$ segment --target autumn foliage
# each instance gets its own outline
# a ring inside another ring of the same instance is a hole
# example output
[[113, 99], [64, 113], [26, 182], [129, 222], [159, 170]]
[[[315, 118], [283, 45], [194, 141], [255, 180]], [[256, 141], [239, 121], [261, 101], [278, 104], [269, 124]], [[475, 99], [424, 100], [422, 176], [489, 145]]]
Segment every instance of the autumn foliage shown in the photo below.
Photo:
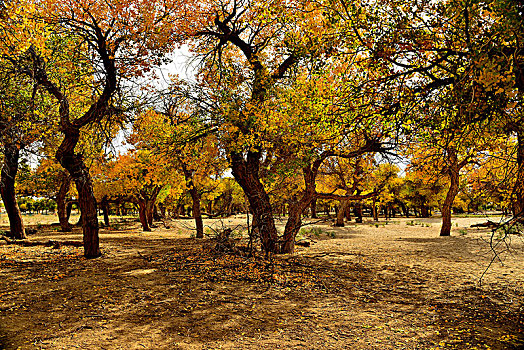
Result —
[[[335, 224], [340, 227], [353, 216], [360, 223], [365, 211], [373, 220], [398, 214], [426, 216], [439, 211], [443, 219], [441, 236], [450, 236], [452, 212], [498, 209], [520, 220], [524, 209], [524, 133], [522, 107], [524, 83], [522, 43], [522, 3], [517, 1], [473, 2], [412, 2], [384, 1], [369, 7], [367, 2], [327, 1], [286, 1], [88, 0], [33, 1], [13, 0], [0, 3], [0, 61], [2, 172], [2, 199], [10, 217], [12, 237], [24, 238], [24, 228], [15, 198], [31, 185], [39, 188], [31, 194], [46, 193], [57, 201], [63, 230], [68, 230], [65, 200], [79, 204], [86, 257], [100, 257], [98, 209], [103, 209], [107, 226], [110, 214], [128, 203], [130, 212], [138, 212], [144, 232], [153, 229], [155, 220], [190, 215], [195, 219], [196, 237], [204, 237], [203, 218], [246, 211], [252, 214], [251, 228], [266, 255], [292, 252], [304, 215], [317, 216], [317, 207], [336, 210]], [[28, 149], [44, 158], [34, 176], [16, 181], [19, 161]], [[190, 79], [165, 73], [165, 65], [180, 52], [181, 45], [190, 58]], [[285, 232], [277, 231], [275, 215], [286, 215]], [[42, 181], [43, 170], [53, 180]], [[76, 187], [69, 193], [69, 182]]]

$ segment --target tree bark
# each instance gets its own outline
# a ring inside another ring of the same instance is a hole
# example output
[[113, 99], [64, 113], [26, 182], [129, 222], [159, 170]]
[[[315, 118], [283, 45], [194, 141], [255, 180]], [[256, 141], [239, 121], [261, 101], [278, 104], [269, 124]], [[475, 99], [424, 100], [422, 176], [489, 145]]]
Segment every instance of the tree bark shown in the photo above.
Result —
[[423, 218], [428, 218], [430, 217], [430, 213], [429, 206], [427, 205], [422, 205], [420, 208], [420, 217]]
[[514, 216], [519, 217], [524, 217], [524, 127], [521, 126], [517, 128], [517, 168], [516, 180], [513, 189], [514, 200], [513, 201], [513, 212]]
[[459, 187], [459, 167], [457, 157], [455, 153], [451, 151], [450, 159], [450, 163], [448, 167], [448, 174], [450, 182], [450, 187], [446, 195], [446, 197], [442, 206], [442, 225], [440, 233], [440, 236], [450, 236], [451, 229], [452, 225], [451, 220], [451, 216], [452, 206], [455, 198], [458, 193]]
[[108, 196], [106, 195], [104, 195], [101, 201], [101, 207], [103, 214], [105, 228], [110, 226], [109, 215], [109, 203]]
[[280, 252], [284, 254], [294, 252], [295, 244], [295, 238], [299, 231], [302, 225], [302, 214], [315, 200], [316, 193], [315, 186], [316, 176], [322, 160], [314, 162], [311, 166], [302, 167], [305, 188], [301, 197], [290, 205], [288, 219], [284, 230], [283, 241], [280, 248]]
[[142, 188], [139, 193], [136, 197], [136, 201], [139, 206], [139, 218], [143, 228], [143, 231], [151, 231], [153, 216], [154, 207], [156, 202], [157, 197], [161, 190], [163, 186], [155, 185], [151, 184], [152, 187], [146, 188]]
[[248, 151], [245, 158], [241, 153], [235, 152], [230, 153], [232, 173], [236, 180], [242, 188], [246, 196], [253, 211], [254, 219], [257, 223], [257, 227], [264, 251], [268, 254], [273, 253], [278, 253], [278, 245], [277, 247], [278, 236], [273, 216], [272, 208], [269, 197], [265, 190], [260, 178], [259, 171], [261, 153]]
[[336, 213], [336, 219], [335, 226], [338, 227], [344, 227], [344, 222], [346, 210], [349, 204], [349, 200], [340, 200], [338, 210]]
[[2, 199], [9, 219], [10, 227], [9, 237], [19, 239], [25, 239], [26, 235], [21, 213], [16, 199], [15, 186], [15, 181], [18, 170], [20, 151], [18, 147], [15, 143], [8, 143], [6, 142], [4, 146], [4, 164], [1, 170], [0, 181], [0, 190]]
[[374, 221], [379, 221], [379, 217], [376, 202], [376, 197], [377, 196], [373, 197], [372, 208], [372, 212]]
[[71, 177], [64, 172], [62, 175], [61, 180], [60, 188], [57, 194], [56, 200], [57, 204], [57, 209], [58, 217], [62, 233], [63, 232], [71, 232], [72, 230], [71, 226], [69, 223], [70, 208], [68, 211], [68, 204], [66, 201], [66, 196], [69, 191], [71, 183]]
[[139, 218], [142, 225], [143, 231], [148, 232], [152, 231], [151, 230], [148, 219], [147, 218], [147, 209], [146, 200], [141, 198], [138, 199], [139, 213]]
[[355, 221], [357, 223], [361, 223], [363, 222], [362, 211], [362, 204], [359, 200], [358, 202], [356, 202], [354, 207]]
[[76, 185], [78, 196], [78, 203], [80, 210], [83, 233], [84, 251], [85, 258], [95, 258], [101, 255], [99, 244], [99, 229], [97, 211], [97, 202], [93, 190], [91, 177], [89, 173], [89, 169], [84, 164], [82, 155], [74, 153], [74, 150], [79, 140], [80, 133], [79, 128], [71, 127], [63, 130], [65, 136], [56, 153], [56, 158], [63, 167], [68, 171]]
[[351, 211], [351, 203], [348, 203], [348, 205], [345, 209], [345, 219], [348, 223], [349, 222], [352, 220]]
[[60, 164], [68, 171], [75, 183], [79, 197], [78, 201], [81, 213], [83, 233], [84, 253], [85, 258], [95, 258], [101, 255], [99, 244], [99, 231], [97, 213], [97, 204], [92, 187], [92, 183], [88, 168], [84, 164], [82, 155], [75, 153], [75, 149], [80, 137], [80, 129], [104, 118], [108, 113], [110, 100], [117, 88], [117, 70], [115, 65], [114, 52], [107, 51], [111, 49], [107, 44], [107, 38], [100, 29], [95, 27], [96, 36], [92, 42], [104, 68], [104, 84], [102, 92], [98, 98], [81, 117], [71, 121], [69, 101], [66, 95], [48, 77], [44, 60], [40, 57], [36, 50], [32, 47], [27, 51], [31, 54], [33, 66], [29, 74], [37, 82], [52, 96], [59, 102], [59, 125], [64, 138], [55, 155]]
[[202, 218], [201, 207], [201, 196], [198, 190], [195, 185], [193, 178], [193, 174], [190, 169], [188, 169], [185, 163], [180, 159], [179, 159], [186, 181], [186, 185], [189, 190], [190, 195], [192, 199], [192, 215], [195, 221], [196, 231], [196, 238], [204, 238], [203, 222]]
[[193, 217], [195, 221], [196, 229], [196, 238], [204, 238], [203, 222], [202, 217], [200, 204], [201, 200], [200, 194], [197, 189], [193, 186], [189, 191], [192, 198], [192, 207]]
[[312, 219], [316, 219], [318, 218], [317, 213], [317, 202], [316, 198], [311, 201], [311, 217]]

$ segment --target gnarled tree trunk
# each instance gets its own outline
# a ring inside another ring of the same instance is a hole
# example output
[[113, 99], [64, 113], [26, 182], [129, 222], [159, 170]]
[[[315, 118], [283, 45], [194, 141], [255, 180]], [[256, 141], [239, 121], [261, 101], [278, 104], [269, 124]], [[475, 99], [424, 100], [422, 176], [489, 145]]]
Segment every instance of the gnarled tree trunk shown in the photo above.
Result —
[[248, 151], [246, 158], [240, 153], [234, 152], [230, 153], [232, 173], [236, 180], [242, 188], [246, 196], [253, 211], [254, 219], [257, 223], [257, 229], [259, 233], [263, 248], [266, 254], [273, 253], [278, 253], [279, 249], [277, 244], [278, 236], [273, 216], [272, 208], [269, 197], [265, 190], [260, 178], [259, 171], [261, 153]]
[[18, 170], [18, 167], [20, 151], [16, 143], [6, 143], [4, 146], [4, 164], [1, 170], [0, 181], [0, 190], [2, 199], [9, 218], [10, 228], [9, 236], [18, 239], [25, 239], [26, 235], [21, 213], [17, 203], [15, 189], [15, 181]]
[[378, 213], [377, 206], [376, 202], [377, 200], [376, 196], [373, 197], [372, 206], [372, 212], [374, 221], [379, 221], [379, 217]]
[[305, 186], [303, 193], [300, 199], [291, 204], [289, 210], [289, 216], [284, 230], [283, 241], [280, 248], [280, 253], [293, 253], [295, 245], [295, 238], [301, 228], [302, 222], [301, 220], [302, 214], [315, 200], [316, 193], [315, 188], [316, 175], [321, 162], [318, 161], [313, 163], [311, 167], [308, 166], [303, 168], [303, 175]]
[[65, 136], [56, 153], [56, 158], [63, 167], [68, 171], [76, 185], [78, 196], [78, 203], [81, 213], [81, 217], [83, 232], [84, 254], [85, 258], [95, 258], [101, 255], [99, 244], [99, 229], [97, 213], [97, 202], [93, 190], [91, 178], [89, 170], [84, 164], [82, 155], [74, 153], [74, 150], [79, 140], [80, 130], [71, 126], [63, 129]]

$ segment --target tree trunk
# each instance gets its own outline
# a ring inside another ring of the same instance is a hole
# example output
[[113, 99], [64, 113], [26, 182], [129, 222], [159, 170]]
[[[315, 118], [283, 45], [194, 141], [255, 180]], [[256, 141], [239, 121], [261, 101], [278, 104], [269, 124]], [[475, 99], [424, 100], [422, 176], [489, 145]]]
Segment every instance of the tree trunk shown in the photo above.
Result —
[[316, 219], [318, 218], [317, 213], [317, 202], [316, 198], [311, 201], [310, 209], [311, 207], [311, 217], [312, 219]]
[[280, 248], [280, 252], [284, 254], [288, 253], [289, 254], [294, 252], [295, 243], [295, 239], [302, 225], [301, 217], [303, 212], [309, 207], [310, 207], [315, 200], [315, 187], [316, 175], [321, 162], [314, 162], [313, 165], [302, 168], [305, 188], [300, 199], [296, 200], [290, 205], [289, 212], [289, 216], [284, 230], [283, 241]]
[[374, 221], [379, 221], [378, 211], [377, 208], [376, 201], [376, 197], [373, 197], [372, 208], [373, 217]]
[[345, 218], [347, 222], [350, 222], [352, 218], [351, 213], [351, 203], [349, 203], [347, 207], [345, 209]]
[[355, 222], [357, 223], [361, 223], [363, 222], [362, 211], [362, 203], [359, 201], [355, 203], [354, 211], [355, 217]]
[[143, 231], [149, 232], [151, 229], [149, 225], [149, 222], [147, 218], [147, 209], [146, 200], [141, 198], [138, 200], [139, 212], [139, 218], [142, 225]]
[[109, 205], [108, 196], [106, 195], [104, 195], [101, 201], [101, 208], [103, 212], [104, 223], [105, 227], [109, 227], [110, 226], [109, 215]]
[[420, 216], [422, 218], [428, 218], [430, 217], [430, 213], [429, 206], [425, 205], [422, 205], [420, 208], [421, 211]]
[[519, 217], [524, 217], [524, 127], [521, 126], [517, 128], [517, 168], [516, 181], [513, 190], [514, 199], [513, 200], [513, 212], [514, 216]]
[[155, 200], [153, 200], [149, 198], [149, 199], [146, 200], [146, 216], [149, 227], [154, 228], [152, 227], [156, 227], [153, 225], [154, 213]]
[[16, 239], [25, 239], [26, 235], [21, 213], [17, 203], [15, 189], [15, 181], [18, 170], [19, 157], [20, 151], [18, 147], [15, 143], [6, 143], [4, 146], [4, 164], [1, 170], [0, 181], [0, 192], [10, 223], [10, 231], [9, 236]]
[[344, 227], [344, 221], [346, 209], [349, 204], [349, 201], [347, 200], [340, 200], [340, 205], [336, 213], [336, 221], [335, 226], [338, 227]]
[[66, 196], [69, 191], [71, 183], [71, 177], [64, 172], [62, 175], [61, 180], [60, 188], [56, 197], [58, 218], [62, 232], [71, 232], [72, 230], [71, 226], [69, 223], [69, 218], [71, 210], [71, 206], [66, 201]]
[[448, 175], [450, 180], [450, 187], [446, 195], [442, 208], [442, 225], [440, 233], [440, 236], [450, 236], [451, 228], [452, 225], [451, 220], [451, 212], [453, 203], [455, 198], [458, 193], [459, 187], [459, 168], [456, 161], [456, 158], [451, 160], [452, 164], [450, 164]]
[[406, 218], [409, 218], [409, 209], [405, 203], [399, 200], [398, 202], [401, 207], [403, 213]]
[[186, 186], [189, 190], [192, 200], [192, 215], [195, 221], [196, 229], [196, 238], [204, 238], [203, 222], [202, 218], [201, 209], [201, 196], [193, 180], [193, 172], [187, 168], [186, 164], [180, 159], [179, 159], [185, 178], [186, 182]]
[[278, 253], [278, 248], [277, 244], [278, 236], [273, 216], [272, 208], [269, 197], [265, 190], [263, 185], [260, 180], [259, 169], [261, 156], [259, 152], [254, 152], [248, 151], [246, 159], [241, 153], [234, 152], [230, 153], [232, 173], [236, 180], [242, 188], [246, 196], [253, 211], [263, 248], [266, 254], [273, 253]]
[[97, 202], [93, 190], [92, 183], [88, 168], [85, 165], [81, 155], [74, 153], [74, 148], [78, 141], [79, 137], [79, 130], [74, 130], [77, 132], [71, 133], [67, 133], [56, 154], [56, 158], [65, 169], [69, 172], [75, 183], [79, 197], [78, 202], [81, 214], [81, 219], [83, 232], [84, 254], [85, 258], [95, 258], [101, 255], [99, 244], [99, 230], [97, 212]]
[[193, 205], [192, 206], [193, 217], [195, 221], [196, 229], [196, 238], [204, 238], [203, 222], [202, 217], [200, 205], [201, 199], [200, 194], [197, 189], [193, 186], [192, 186], [189, 191], [192, 198]]

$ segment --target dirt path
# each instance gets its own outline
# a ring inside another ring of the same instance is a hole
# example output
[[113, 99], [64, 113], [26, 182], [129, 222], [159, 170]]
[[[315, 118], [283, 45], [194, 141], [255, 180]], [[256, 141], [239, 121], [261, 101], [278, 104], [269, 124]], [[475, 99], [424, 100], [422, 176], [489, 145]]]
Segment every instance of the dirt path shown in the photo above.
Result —
[[[159, 228], [151, 233], [140, 233], [135, 225], [116, 225], [119, 230], [101, 231], [102, 259], [85, 260], [80, 249], [69, 247], [56, 248], [40, 247], [0, 246], [0, 348], [13, 349], [341, 349], [515, 349], [523, 347], [524, 259], [523, 239], [512, 235], [511, 247], [499, 246], [501, 262], [497, 260], [484, 276], [482, 286], [478, 282], [492, 258], [488, 231], [466, 228], [485, 219], [455, 219], [452, 237], [438, 238], [438, 219], [396, 219], [387, 224], [369, 222], [338, 229], [325, 224], [307, 227], [302, 237], [312, 240], [311, 248], [299, 248], [295, 255], [278, 257], [274, 262], [215, 252], [213, 240], [196, 241], [190, 237], [191, 221], [172, 223], [171, 229]], [[35, 240], [54, 239], [82, 239], [78, 231], [64, 235], [48, 227], [30, 238]], [[206, 225], [237, 227], [246, 220], [240, 217], [221, 221], [207, 220]]]

